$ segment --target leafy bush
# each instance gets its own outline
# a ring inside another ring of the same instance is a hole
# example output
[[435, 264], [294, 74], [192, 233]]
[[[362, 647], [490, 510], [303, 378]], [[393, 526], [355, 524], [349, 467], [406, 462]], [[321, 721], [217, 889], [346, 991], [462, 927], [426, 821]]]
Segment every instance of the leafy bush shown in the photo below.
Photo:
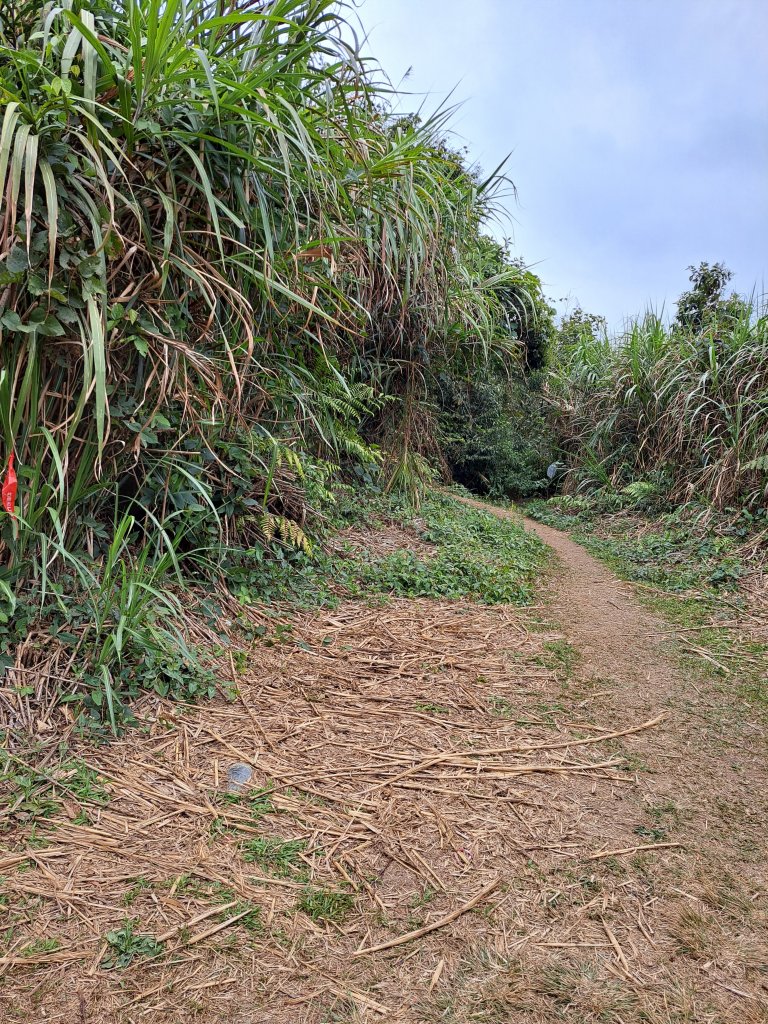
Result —
[[[548, 489], [546, 470], [556, 448], [541, 391], [545, 371], [551, 359], [555, 311], [544, 296], [540, 279], [526, 268], [522, 260], [510, 257], [507, 247], [485, 239], [478, 253], [488, 271], [496, 275], [487, 277], [486, 286], [497, 295], [504, 317], [499, 324], [506, 335], [503, 345], [488, 354], [481, 365], [469, 365], [461, 359], [461, 348], [453, 359], [445, 361], [436, 376], [435, 389], [441, 435], [441, 456], [455, 480], [473, 491], [499, 498], [526, 497]], [[519, 275], [510, 280], [505, 268], [514, 267]]]
[[[128, 515], [115, 523], [113, 539], [100, 560], [65, 552], [64, 569], [51, 578], [46, 574], [22, 600], [11, 593], [0, 616], [0, 669], [11, 666], [28, 667], [34, 680], [34, 666], [25, 666], [25, 659], [52, 659], [40, 682], [46, 691], [50, 665], [55, 664], [54, 679], [60, 678], [65, 666], [70, 666], [70, 691], [62, 695], [63, 702], [74, 702], [93, 727], [106, 718], [114, 732], [132, 719], [128, 705], [141, 691], [152, 690], [161, 695], [188, 700], [217, 692], [213, 674], [201, 667], [196, 653], [187, 643], [181, 627], [184, 617], [182, 604], [173, 587], [175, 556], [173, 547], [158, 556], [149, 543], [138, 549], [130, 543], [133, 519]], [[19, 635], [26, 635], [27, 643], [18, 648]], [[34, 686], [24, 688], [33, 693]]]

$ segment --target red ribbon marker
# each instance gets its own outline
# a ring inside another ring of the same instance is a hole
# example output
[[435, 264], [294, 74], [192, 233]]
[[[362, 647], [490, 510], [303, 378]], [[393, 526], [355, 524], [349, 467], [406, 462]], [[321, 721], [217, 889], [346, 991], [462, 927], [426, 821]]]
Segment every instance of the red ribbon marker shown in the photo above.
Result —
[[2, 487], [2, 503], [3, 507], [10, 515], [12, 519], [16, 520], [15, 510], [15, 506], [17, 491], [17, 477], [14, 467], [14, 454], [11, 453], [8, 460], [8, 467]]

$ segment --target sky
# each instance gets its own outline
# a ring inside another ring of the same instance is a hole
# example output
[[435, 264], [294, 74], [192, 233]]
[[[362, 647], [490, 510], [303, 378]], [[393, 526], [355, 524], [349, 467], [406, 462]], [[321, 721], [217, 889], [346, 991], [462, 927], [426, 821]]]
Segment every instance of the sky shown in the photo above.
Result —
[[400, 108], [435, 107], [453, 90], [450, 103], [461, 103], [452, 121], [456, 144], [468, 146], [470, 159], [491, 171], [509, 154], [506, 170], [518, 192], [505, 203], [513, 222], [492, 228], [495, 235], [512, 237], [515, 249], [538, 274], [561, 313], [576, 306], [606, 316], [611, 330], [650, 307], [673, 315], [675, 298], [688, 286], [688, 265], [722, 260], [734, 272], [733, 287], [740, 292], [768, 290], [768, 0], [357, 0], [358, 15], [368, 39], [363, 49], [376, 58], [393, 83], [409, 93]]

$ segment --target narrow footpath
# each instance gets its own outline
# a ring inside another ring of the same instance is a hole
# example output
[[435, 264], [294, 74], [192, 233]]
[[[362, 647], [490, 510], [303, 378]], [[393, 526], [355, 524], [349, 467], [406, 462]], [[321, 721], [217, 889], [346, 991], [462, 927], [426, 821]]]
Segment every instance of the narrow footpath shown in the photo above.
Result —
[[[0, 854], [0, 922], [7, 919], [0, 959], [0, 1020], [15, 1024], [38, 1020], [99, 1024], [603, 1024], [766, 1024], [768, 1020], [768, 790], [765, 724], [753, 720], [732, 676], [722, 680], [679, 661], [673, 627], [644, 608], [637, 592], [565, 535], [528, 521], [555, 554], [534, 607], [427, 598], [345, 599], [335, 608], [291, 613], [290, 632], [277, 633], [268, 609], [240, 608], [263, 639], [229, 660], [237, 695], [186, 707], [148, 697], [138, 711], [143, 727], [108, 745], [74, 738], [69, 753], [90, 770], [37, 815], [32, 843], [23, 817], [16, 821]], [[373, 558], [402, 549], [427, 560], [434, 549], [416, 530], [392, 524], [349, 534]], [[250, 779], [241, 794], [226, 792], [233, 764]], [[477, 504], [503, 518], [518, 514]]]

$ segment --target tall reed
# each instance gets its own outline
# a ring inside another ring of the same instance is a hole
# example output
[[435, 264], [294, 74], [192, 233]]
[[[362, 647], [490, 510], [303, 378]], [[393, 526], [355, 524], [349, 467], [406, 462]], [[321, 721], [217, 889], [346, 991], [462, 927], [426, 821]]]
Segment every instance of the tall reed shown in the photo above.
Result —
[[764, 504], [768, 495], [768, 311], [758, 303], [737, 304], [735, 315], [725, 316], [700, 332], [666, 327], [658, 316], [650, 313], [637, 320], [614, 342], [588, 331], [560, 347], [550, 383], [550, 394], [567, 462], [577, 486], [609, 485], [617, 489], [641, 478], [655, 485], [660, 493], [679, 503], [698, 496], [720, 508], [737, 504], [752, 507]]

